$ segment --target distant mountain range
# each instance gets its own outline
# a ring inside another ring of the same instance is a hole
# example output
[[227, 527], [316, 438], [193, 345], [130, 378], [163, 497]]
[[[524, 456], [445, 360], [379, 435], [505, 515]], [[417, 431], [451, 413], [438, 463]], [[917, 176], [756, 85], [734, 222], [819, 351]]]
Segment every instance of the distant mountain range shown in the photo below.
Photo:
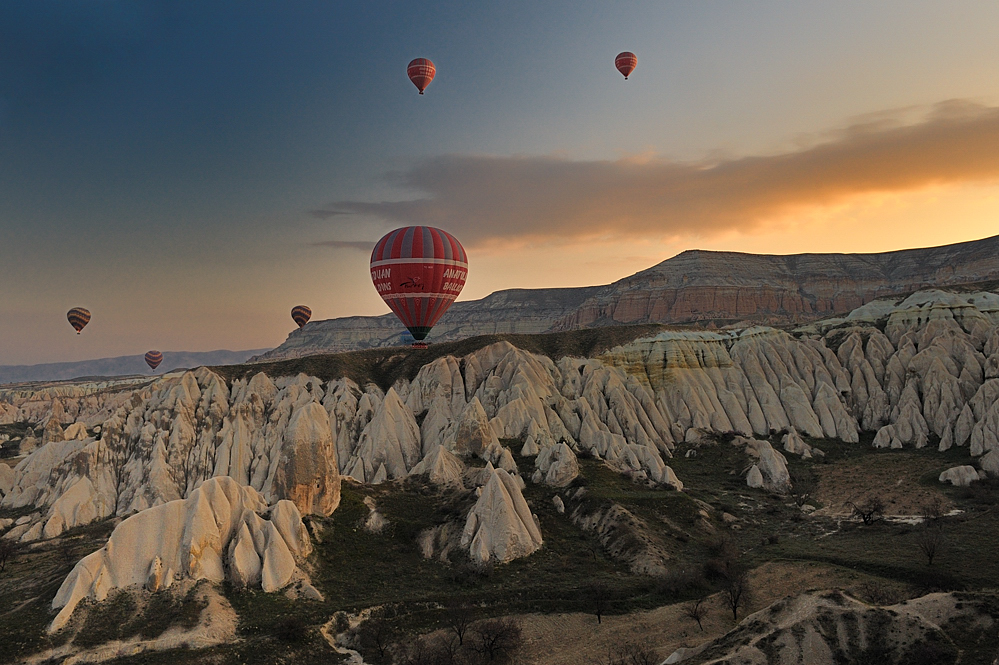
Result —
[[[904, 296], [928, 287], [955, 287], [999, 280], [999, 235], [985, 239], [931, 248], [867, 254], [827, 254], [765, 255], [697, 250], [686, 251], [655, 266], [605, 286], [550, 289], [515, 289], [496, 292], [479, 300], [455, 303], [436, 326], [427, 341], [450, 341], [483, 334], [559, 331], [608, 325], [643, 323], [720, 323], [742, 321], [777, 324], [812, 320], [847, 312], [873, 299]], [[258, 357], [267, 360], [402, 344], [403, 327], [393, 314], [376, 317], [350, 317], [312, 322], [292, 332], [282, 345]]]
[[92, 377], [138, 375], [151, 376], [164, 373], [179, 368], [190, 368], [205, 365], [220, 365], [244, 363], [248, 358], [266, 351], [266, 349], [241, 351], [220, 350], [204, 352], [163, 352], [163, 361], [154, 373], [145, 363], [143, 355], [125, 356], [73, 362], [12, 366], [0, 366], [0, 384], [71, 379], [83, 377]]

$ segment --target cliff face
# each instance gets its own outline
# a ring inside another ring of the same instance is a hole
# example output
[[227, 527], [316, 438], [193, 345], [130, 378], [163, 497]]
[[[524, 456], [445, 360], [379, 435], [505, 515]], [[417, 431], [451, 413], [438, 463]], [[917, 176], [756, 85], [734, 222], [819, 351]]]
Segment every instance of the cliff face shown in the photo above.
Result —
[[[479, 300], [454, 303], [434, 328], [431, 337], [434, 342], [452, 341], [478, 335], [503, 333], [532, 334], [548, 331], [555, 321], [570, 314], [601, 287], [558, 289], [514, 289], [497, 292]], [[330, 353], [370, 348], [402, 345], [401, 335], [405, 329], [393, 313], [376, 317], [348, 317], [308, 323], [304, 328], [293, 331], [282, 345], [273, 350], [250, 359], [250, 361], [277, 360], [303, 356], [318, 353]]]
[[975, 283], [999, 279], [999, 236], [987, 239], [939, 247], [873, 254], [838, 254], [758, 255], [729, 252], [687, 251], [658, 265], [600, 289], [571, 314], [554, 323], [554, 330], [568, 330], [597, 325], [653, 322], [674, 323], [713, 319], [753, 319], [771, 322], [800, 320], [846, 312], [878, 298], [905, 295], [927, 287]]
[[[906, 295], [925, 288], [999, 280], [999, 236], [981, 240], [933, 248], [871, 254], [805, 254], [781, 256], [690, 250], [641, 272], [606, 286], [566, 289], [513, 290], [497, 292], [481, 300], [455, 303], [434, 329], [430, 341], [450, 341], [483, 334], [561, 331], [607, 325], [643, 323], [682, 323], [723, 319], [775, 324], [812, 320], [848, 312], [875, 299]], [[285, 343], [256, 359], [272, 360], [313, 354], [401, 344], [402, 326], [392, 314], [380, 317], [354, 317], [316, 322], [290, 334]]]

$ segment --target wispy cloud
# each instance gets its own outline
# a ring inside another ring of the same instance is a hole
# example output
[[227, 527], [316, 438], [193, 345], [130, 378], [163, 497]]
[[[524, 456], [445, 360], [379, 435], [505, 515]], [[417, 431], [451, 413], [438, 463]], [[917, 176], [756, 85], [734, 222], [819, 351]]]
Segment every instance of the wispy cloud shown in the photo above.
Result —
[[843, 130], [823, 136], [822, 142], [782, 154], [726, 159], [709, 163], [678, 163], [655, 158], [628, 158], [611, 161], [582, 161], [550, 156], [487, 156], [447, 155], [429, 159], [391, 177], [401, 185], [428, 193], [418, 200], [383, 202], [337, 201], [329, 207], [394, 223], [441, 225], [469, 243], [503, 239], [582, 238], [606, 235], [658, 237], [693, 234], [708, 235], [734, 229], [753, 230], [797, 209], [838, 204], [866, 193], [912, 191], [930, 186], [999, 180], [999, 109], [957, 100], [930, 107], [916, 122], [904, 121], [902, 115], [861, 118]]
[[339, 216], [352, 214], [352, 212], [332, 210], [319, 209], [308, 211], [310, 216], [318, 219], [327, 220]]
[[339, 249], [348, 249], [366, 252], [370, 252], [375, 244], [374, 241], [340, 241], [332, 240], [310, 243], [311, 246], [324, 247], [329, 247]]

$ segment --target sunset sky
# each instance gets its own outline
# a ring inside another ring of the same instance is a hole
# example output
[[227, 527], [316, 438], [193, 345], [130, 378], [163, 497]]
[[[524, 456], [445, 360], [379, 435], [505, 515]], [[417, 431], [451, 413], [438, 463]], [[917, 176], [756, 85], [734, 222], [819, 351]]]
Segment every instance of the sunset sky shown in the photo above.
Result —
[[[999, 3], [948, 1], [597, 2], [591, 0], [474, 2], [275, 2], [35, 0], [0, 4], [0, 365], [57, 362], [166, 350], [248, 349], [277, 346], [293, 327], [288, 310], [299, 302], [313, 307], [314, 319], [388, 312], [371, 285], [366, 267], [373, 242], [391, 228], [410, 223], [438, 225], [462, 240], [471, 261], [463, 300], [511, 287], [576, 286], [611, 282], [692, 248], [770, 253], [871, 252], [951, 243], [999, 234]], [[406, 64], [415, 56], [434, 60], [438, 76], [422, 97], [406, 77]], [[79, 304], [95, 316], [82, 336], [73, 335], [64, 312]], [[638, 67], [628, 82], [612, 66], [623, 49], [637, 53]]]

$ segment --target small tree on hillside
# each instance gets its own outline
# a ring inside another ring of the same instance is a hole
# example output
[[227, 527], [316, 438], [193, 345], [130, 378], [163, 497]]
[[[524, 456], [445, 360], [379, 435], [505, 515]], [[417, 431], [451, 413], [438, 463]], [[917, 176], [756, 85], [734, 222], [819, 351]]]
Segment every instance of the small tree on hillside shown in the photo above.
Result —
[[927, 565], [932, 566], [934, 560], [942, 546], [943, 542], [943, 529], [938, 525], [928, 523], [923, 529], [919, 531], [916, 542], [919, 549], [927, 559]]
[[362, 651], [374, 652], [383, 663], [389, 654], [393, 637], [391, 627], [383, 618], [372, 618], [365, 621], [359, 626], [358, 639]]
[[873, 496], [866, 499], [859, 503], [849, 502], [846, 504], [852, 508], [853, 515], [860, 518], [864, 524], [869, 526], [881, 518], [884, 514], [885, 506], [883, 499], [877, 496]]
[[519, 623], [513, 619], [490, 619], [475, 624], [471, 629], [473, 638], [472, 649], [488, 662], [505, 662], [520, 648], [522, 632]]
[[463, 646], [466, 633], [474, 620], [472, 608], [467, 604], [462, 603], [460, 604], [451, 604], [448, 608], [446, 613], [444, 622], [448, 629], [453, 633], [457, 640], [459, 646]]
[[591, 584], [584, 589], [584, 593], [587, 603], [598, 620], [598, 624], [602, 623], [602, 617], [610, 608], [613, 592], [609, 586], [600, 582], [596, 582]]
[[684, 615], [695, 621], [702, 632], [703, 632], [702, 620], [706, 617], [707, 611], [706, 607], [704, 606], [705, 598], [701, 597], [688, 603], [684, 606]]
[[744, 567], [737, 562], [732, 562], [725, 574], [724, 578], [723, 597], [727, 606], [731, 609], [733, 617], [733, 621], [737, 621], [738, 615], [738, 610], [746, 604], [748, 600], [750, 590], [749, 586], [748, 573]]

